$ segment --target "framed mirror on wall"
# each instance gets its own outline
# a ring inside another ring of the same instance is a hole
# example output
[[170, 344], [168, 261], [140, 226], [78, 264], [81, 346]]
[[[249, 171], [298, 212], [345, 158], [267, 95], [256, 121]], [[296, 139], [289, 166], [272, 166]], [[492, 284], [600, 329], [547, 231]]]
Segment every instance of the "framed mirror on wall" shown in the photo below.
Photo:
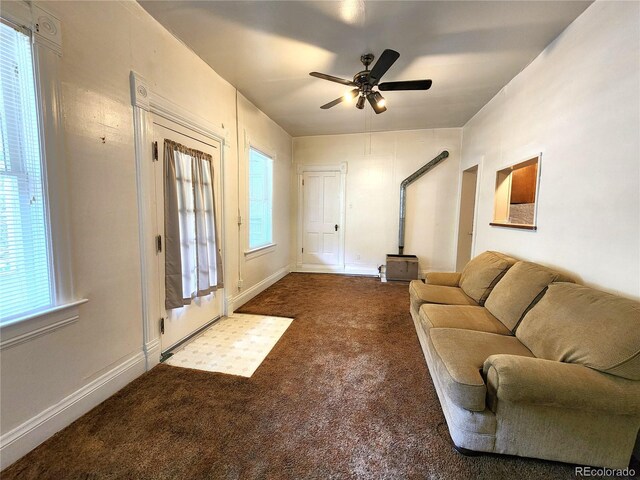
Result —
[[532, 230], [537, 230], [537, 209], [540, 173], [541, 154], [523, 161], [496, 171], [496, 182], [494, 200], [494, 218], [490, 225], [495, 226]]

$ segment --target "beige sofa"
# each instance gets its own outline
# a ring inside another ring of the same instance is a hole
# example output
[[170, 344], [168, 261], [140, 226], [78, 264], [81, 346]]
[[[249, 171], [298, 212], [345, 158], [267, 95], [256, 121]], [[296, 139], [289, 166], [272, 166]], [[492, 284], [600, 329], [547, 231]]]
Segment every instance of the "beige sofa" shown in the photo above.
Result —
[[[640, 425], [640, 303], [571, 283], [561, 274], [534, 263], [518, 262], [494, 252], [487, 252], [469, 263], [475, 278], [483, 279], [479, 285], [469, 285], [463, 272], [456, 287], [453, 274], [427, 275], [427, 282], [446, 279], [449, 288], [459, 288], [477, 304], [448, 305], [425, 301], [432, 300], [421, 285], [411, 285], [411, 311], [422, 348], [454, 443], [459, 450], [500, 453], [614, 468], [624, 468], [628, 465]], [[510, 263], [492, 284], [486, 280], [501, 268], [497, 259]], [[483, 275], [477, 271], [478, 264], [492, 265], [494, 272]], [[486, 297], [468, 295], [475, 289], [476, 294], [483, 288], [489, 292]]]

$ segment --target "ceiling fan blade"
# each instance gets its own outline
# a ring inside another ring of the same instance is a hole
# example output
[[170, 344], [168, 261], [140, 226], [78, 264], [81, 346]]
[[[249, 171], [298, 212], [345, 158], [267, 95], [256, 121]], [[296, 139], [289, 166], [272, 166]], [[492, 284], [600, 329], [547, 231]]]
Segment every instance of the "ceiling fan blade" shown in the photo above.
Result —
[[328, 109], [332, 107], [337, 105], [345, 100], [344, 96], [342, 96], [338, 98], [321, 106], [320, 108], [323, 109]]
[[432, 80], [414, 80], [410, 81], [385, 82], [378, 85], [379, 90], [384, 91], [416, 90], [428, 90], [432, 84]]
[[359, 89], [354, 89], [352, 90], [341, 97], [334, 100], [320, 107], [322, 109], [327, 109], [332, 107], [342, 102], [342, 101], [346, 101], [350, 102], [355, 98], [357, 97], [359, 93]]
[[310, 75], [314, 77], [334, 82], [349, 86], [356, 86], [356, 84], [352, 81], [333, 76], [326, 74], [325, 74], [318, 72], [310, 72], [309, 76]]
[[395, 62], [399, 58], [400, 54], [396, 51], [389, 49], [385, 49], [371, 70], [369, 78], [371, 85], [376, 85], [381, 78]]

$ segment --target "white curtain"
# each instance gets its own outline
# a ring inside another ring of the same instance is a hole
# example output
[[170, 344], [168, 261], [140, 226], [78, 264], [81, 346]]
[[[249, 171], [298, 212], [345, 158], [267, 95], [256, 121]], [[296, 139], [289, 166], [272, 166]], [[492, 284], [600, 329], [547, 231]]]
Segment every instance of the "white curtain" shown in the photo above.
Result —
[[222, 288], [222, 270], [220, 249], [217, 235], [212, 157], [205, 153], [188, 148], [169, 140], [165, 140], [165, 276], [166, 294], [165, 305], [167, 309], [177, 308], [190, 303], [193, 298], [210, 294], [218, 288]]

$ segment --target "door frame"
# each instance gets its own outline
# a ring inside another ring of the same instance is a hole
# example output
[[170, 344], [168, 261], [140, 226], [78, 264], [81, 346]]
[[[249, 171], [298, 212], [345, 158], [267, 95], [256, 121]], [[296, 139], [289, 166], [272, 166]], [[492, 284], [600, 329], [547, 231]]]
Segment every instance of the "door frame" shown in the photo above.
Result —
[[[152, 291], [156, 284], [157, 280], [153, 266], [156, 254], [154, 240], [156, 233], [152, 227], [155, 208], [150, 199], [155, 187], [152, 156], [153, 120], [154, 116], [161, 117], [221, 143], [220, 161], [221, 171], [221, 203], [220, 236], [222, 244], [223, 270], [228, 271], [226, 248], [226, 237], [224, 227], [227, 214], [224, 203], [224, 184], [225, 158], [229, 153], [230, 141], [230, 131], [193, 114], [180, 106], [150, 90], [148, 80], [131, 70], [130, 77], [131, 97], [133, 112], [137, 202], [139, 221], [139, 239], [141, 282], [142, 331], [143, 335], [142, 349], [146, 360], [146, 370], [153, 368], [160, 360], [160, 318], [153, 318], [151, 305]], [[228, 311], [226, 295], [224, 295], [222, 315], [226, 315]]]
[[457, 260], [459, 237], [460, 218], [462, 206], [462, 190], [464, 173], [474, 168], [477, 168], [476, 177], [476, 183], [474, 205], [472, 234], [471, 249], [470, 255], [473, 260], [475, 255], [477, 234], [478, 217], [480, 193], [484, 156], [477, 162], [460, 169], [457, 200], [457, 220], [455, 224], [455, 236], [456, 248], [454, 249], [452, 263], [454, 270], [457, 269]]
[[[297, 239], [296, 262], [296, 271], [315, 272], [345, 272], [345, 217], [346, 219], [345, 204], [346, 178], [348, 167], [347, 161], [332, 165], [306, 165], [302, 164], [297, 166], [297, 187], [298, 191], [297, 214]], [[303, 220], [304, 201], [302, 180], [305, 172], [335, 172], [340, 174], [340, 199], [339, 203], [340, 213], [339, 245], [338, 266], [325, 266], [305, 265], [302, 261], [303, 229], [304, 229]]]

